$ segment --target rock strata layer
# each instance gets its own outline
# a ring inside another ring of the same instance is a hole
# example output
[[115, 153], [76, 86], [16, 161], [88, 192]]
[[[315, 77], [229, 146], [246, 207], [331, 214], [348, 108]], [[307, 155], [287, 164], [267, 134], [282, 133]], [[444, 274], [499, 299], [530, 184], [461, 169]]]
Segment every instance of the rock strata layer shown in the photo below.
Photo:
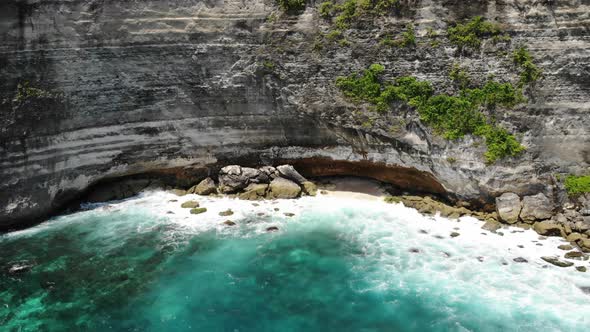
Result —
[[[567, 200], [553, 174], [583, 174], [590, 166], [590, 120], [588, 116], [590, 45], [587, 26], [590, 5], [587, 1], [485, 0], [476, 2], [431, 0], [405, 1], [402, 9], [384, 17], [361, 20], [344, 33], [348, 43], [339, 43], [323, 38], [334, 27], [318, 15], [317, 2], [308, 1], [306, 9], [296, 15], [284, 15], [273, 0], [237, 0], [215, 1], [189, 0], [150, 1], [80, 0], [5, 0], [0, 2], [0, 207], [0, 228], [9, 228], [48, 216], [102, 182], [143, 174], [182, 187], [218, 173], [220, 167], [237, 163], [247, 166], [291, 163], [304, 175], [365, 175], [404, 188], [442, 195], [449, 199], [471, 203], [473, 209], [493, 210], [495, 198], [508, 191], [523, 197], [543, 193], [555, 207]], [[517, 136], [527, 150], [522, 155], [487, 165], [483, 156], [486, 144], [471, 136], [448, 142], [422, 123], [415, 111], [399, 104], [380, 117], [345, 98], [334, 84], [337, 77], [361, 71], [374, 62], [385, 65], [385, 76], [413, 75], [431, 81], [439, 93], [454, 88], [447, 72], [458, 62], [480, 83], [491, 74], [507, 81], [518, 81], [518, 73], [503, 48], [485, 40], [479, 53], [461, 54], [445, 35], [450, 24], [478, 15], [497, 21], [512, 38], [512, 45], [526, 45], [544, 74], [542, 80], [525, 91], [528, 103], [493, 115], [497, 122]], [[408, 23], [415, 24], [417, 46], [404, 48], [383, 48], [379, 42], [386, 35], [398, 36]], [[219, 188], [225, 193], [239, 192], [251, 184], [241, 180], [244, 174], [228, 171]], [[143, 181], [119, 194], [107, 192], [96, 199], [112, 199], [142, 190], [151, 180]], [[586, 232], [590, 219], [571, 221], [578, 231]], [[527, 208], [526, 220], [546, 216]], [[271, 179], [279, 174], [260, 172]], [[268, 183], [259, 179], [250, 183]]]

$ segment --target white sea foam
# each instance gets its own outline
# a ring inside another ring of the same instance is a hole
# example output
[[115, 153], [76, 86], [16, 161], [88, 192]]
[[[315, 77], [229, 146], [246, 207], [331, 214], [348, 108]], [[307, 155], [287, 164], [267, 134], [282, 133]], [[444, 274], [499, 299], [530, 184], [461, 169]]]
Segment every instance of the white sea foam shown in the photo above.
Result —
[[[516, 310], [530, 310], [555, 316], [576, 326], [590, 326], [590, 296], [582, 291], [580, 287], [590, 287], [590, 274], [577, 272], [574, 267], [564, 268], [555, 267], [542, 260], [540, 256], [560, 256], [562, 260], [565, 252], [557, 248], [564, 240], [556, 237], [542, 238], [534, 231], [511, 227], [501, 229], [503, 236], [481, 229], [483, 222], [471, 217], [464, 217], [457, 221], [436, 217], [425, 216], [400, 204], [387, 204], [381, 201], [353, 198], [342, 195], [322, 195], [295, 200], [251, 201], [190, 195], [180, 197], [164, 191], [154, 191], [123, 201], [94, 205], [91, 210], [79, 213], [112, 213], [118, 211], [129, 211], [159, 216], [164, 222], [180, 226], [186, 234], [215, 230], [228, 233], [238, 232], [239, 227], [228, 227], [222, 224], [225, 220], [240, 221], [250, 218], [257, 221], [250, 224], [251, 232], [241, 233], [240, 236], [252, 236], [266, 232], [266, 227], [277, 226], [282, 233], [292, 227], [305, 227], [311, 220], [324, 219], [342, 231], [345, 236], [363, 244], [362, 259], [373, 259], [380, 263], [365, 274], [375, 288], [403, 288], [410, 284], [416, 294], [439, 294], [450, 301], [461, 301], [468, 297], [476, 297], [488, 306], [494, 307], [498, 314], [509, 315]], [[61, 223], [73, 222], [66, 217], [61, 217], [28, 230], [9, 234], [8, 236], [30, 235], [50, 227], [60, 227]], [[207, 209], [206, 213], [194, 215], [179, 206], [183, 203], [194, 199]], [[589, 262], [571, 260], [575, 265], [590, 267]], [[221, 217], [219, 213], [229, 209], [235, 214]], [[518, 257], [526, 259], [528, 263], [518, 263], [513, 260]], [[451, 238], [451, 232], [459, 233], [459, 237]], [[142, 232], [142, 224], [137, 224], [138, 232]], [[293, 218], [284, 214], [293, 213]]]

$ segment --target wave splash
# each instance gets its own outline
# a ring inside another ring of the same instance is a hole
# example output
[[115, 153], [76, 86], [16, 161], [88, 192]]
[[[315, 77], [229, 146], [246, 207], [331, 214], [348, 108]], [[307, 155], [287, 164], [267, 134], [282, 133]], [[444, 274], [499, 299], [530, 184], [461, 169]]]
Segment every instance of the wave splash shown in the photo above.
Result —
[[[338, 197], [305, 198], [294, 201], [267, 201], [254, 203], [226, 198], [179, 197], [163, 192], [151, 192], [130, 200], [89, 206], [88, 210], [57, 218], [31, 229], [6, 235], [0, 239], [0, 265], [5, 275], [0, 280], [0, 322], [9, 328], [64, 330], [73, 328], [155, 331], [179, 330], [299, 331], [303, 330], [440, 331], [580, 330], [590, 324], [590, 298], [579, 288], [590, 286], [590, 279], [585, 274], [548, 265], [538, 257], [557, 254], [561, 239], [552, 238], [541, 240], [535, 232], [506, 228], [501, 236], [482, 230], [480, 221], [464, 217], [458, 222], [436, 217], [427, 217], [400, 205]], [[180, 203], [196, 198], [209, 211], [200, 215], [191, 215], [188, 209], [180, 209]], [[29, 269], [16, 273], [8, 271], [14, 262], [31, 264]], [[230, 216], [219, 216], [229, 208], [235, 213]], [[229, 219], [237, 224], [231, 227], [222, 223]], [[278, 227], [278, 232], [267, 232], [268, 227]]]

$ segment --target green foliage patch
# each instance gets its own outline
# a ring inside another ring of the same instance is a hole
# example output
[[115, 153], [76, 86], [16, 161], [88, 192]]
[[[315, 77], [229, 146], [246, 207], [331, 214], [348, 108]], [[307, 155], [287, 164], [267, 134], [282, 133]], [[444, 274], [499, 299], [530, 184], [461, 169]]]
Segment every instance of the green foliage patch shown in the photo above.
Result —
[[516, 156], [524, 150], [515, 137], [486, 117], [479, 109], [484, 106], [491, 107], [501, 106], [511, 107], [524, 100], [518, 88], [514, 88], [510, 83], [501, 83], [490, 80], [481, 88], [462, 89], [458, 95], [435, 94], [432, 85], [426, 81], [420, 81], [414, 77], [408, 76], [399, 77], [393, 81], [384, 81], [381, 76], [385, 69], [381, 64], [373, 64], [360, 75], [356, 73], [346, 77], [338, 77], [335, 84], [344, 94], [355, 102], [367, 102], [373, 105], [380, 113], [388, 110], [393, 102], [404, 102], [416, 109], [422, 121], [433, 128], [437, 133], [450, 140], [458, 139], [470, 134], [484, 138], [488, 149], [484, 156], [487, 163], [493, 163], [499, 159], [509, 156]]
[[590, 175], [584, 176], [579, 176], [569, 175], [565, 181], [565, 187], [567, 191], [570, 196], [574, 196], [586, 193], [590, 193]]
[[483, 38], [493, 38], [497, 41], [503, 40], [505, 41], [510, 40], [510, 36], [503, 34], [501, 27], [497, 24], [486, 21], [482, 16], [476, 16], [469, 21], [464, 23], [459, 23], [452, 27], [449, 27], [447, 31], [450, 42], [459, 47], [460, 50], [471, 49], [478, 50], [481, 46]]
[[533, 62], [533, 58], [526, 47], [520, 47], [513, 52], [513, 60], [515, 64], [521, 68], [520, 79], [520, 84], [523, 85], [533, 83], [538, 80], [542, 77], [542, 72]]
[[276, 0], [278, 5], [282, 9], [286, 12], [296, 12], [305, 9], [306, 4], [306, 0]]

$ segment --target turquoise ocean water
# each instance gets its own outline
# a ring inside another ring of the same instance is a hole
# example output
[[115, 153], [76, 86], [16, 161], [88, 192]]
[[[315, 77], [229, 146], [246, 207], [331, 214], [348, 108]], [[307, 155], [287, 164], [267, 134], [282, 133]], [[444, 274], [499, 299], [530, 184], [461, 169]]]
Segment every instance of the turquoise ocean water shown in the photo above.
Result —
[[[424, 217], [402, 206], [335, 198], [312, 198], [290, 201], [252, 203], [224, 199], [200, 198], [201, 205], [210, 208], [206, 214], [193, 216], [178, 206], [190, 197], [177, 198], [161, 191], [122, 202], [95, 206], [85, 211], [53, 219], [34, 228], [0, 237], [0, 331], [423, 331], [585, 331], [590, 325], [590, 297], [580, 287], [590, 286], [590, 276], [575, 271], [548, 266], [538, 259], [543, 250], [554, 251], [558, 240], [540, 243], [533, 233], [507, 230], [504, 237], [484, 232], [474, 220], [464, 220], [459, 223], [442, 219]], [[232, 217], [221, 217], [216, 213], [230, 207], [236, 212]], [[226, 219], [236, 222], [236, 227], [220, 225]], [[520, 264], [513, 261], [516, 256], [526, 258], [529, 262]], [[269, 226], [277, 226], [280, 231], [266, 232]], [[449, 237], [451, 230], [462, 234], [456, 238]], [[285, 212], [295, 213], [291, 218]]]

